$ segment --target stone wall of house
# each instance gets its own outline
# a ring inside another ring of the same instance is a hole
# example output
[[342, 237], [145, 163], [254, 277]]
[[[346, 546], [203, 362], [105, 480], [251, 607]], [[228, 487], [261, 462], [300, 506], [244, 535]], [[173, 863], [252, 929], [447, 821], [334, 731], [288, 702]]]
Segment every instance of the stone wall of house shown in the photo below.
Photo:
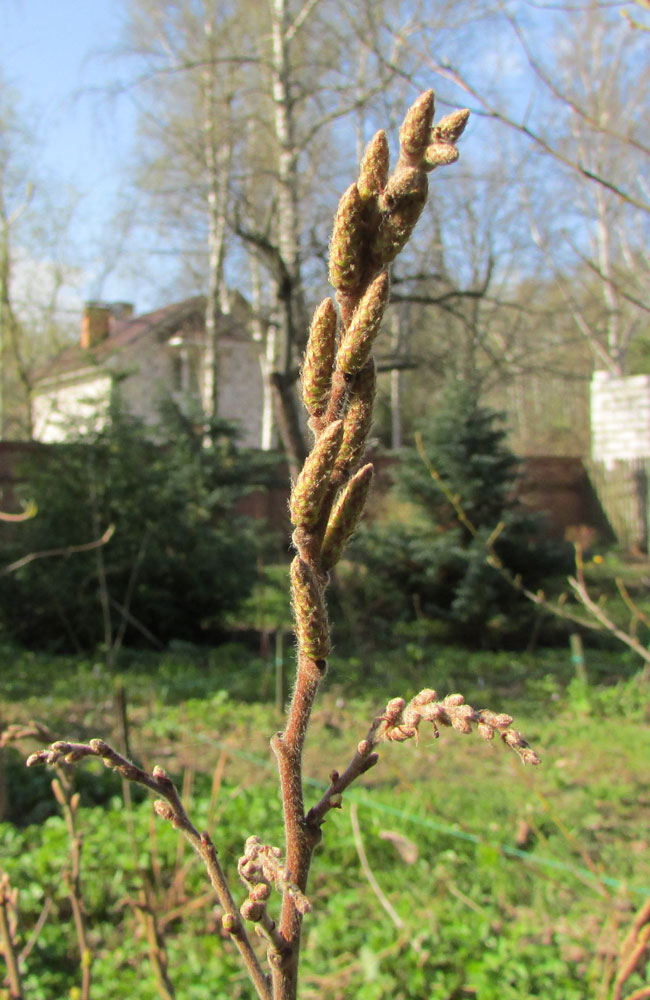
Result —
[[218, 402], [219, 416], [238, 425], [241, 432], [239, 441], [242, 446], [260, 448], [261, 442], [264, 391], [260, 361], [261, 343], [250, 339], [224, 339], [221, 344], [219, 376], [219, 389]]
[[124, 409], [146, 425], [155, 425], [159, 422], [161, 401], [173, 392], [172, 373], [172, 354], [165, 343], [158, 343], [154, 335], [149, 334], [141, 337], [122, 354], [113, 356], [109, 362], [111, 369], [121, 376], [116, 384], [119, 400]]
[[[198, 410], [200, 403], [200, 387], [198, 377], [200, 362], [198, 344], [189, 344], [186, 355], [196, 354], [182, 385], [176, 385], [178, 350], [165, 342], [159, 343], [153, 335], [142, 337], [123, 354], [117, 353], [105, 362], [104, 372], [82, 378], [63, 378], [52, 385], [43, 385], [34, 400], [34, 438], [45, 443], [56, 443], [69, 438], [72, 433], [83, 433], [101, 428], [114, 386], [125, 409], [146, 425], [155, 425], [159, 419], [161, 403], [170, 396], [182, 406], [190, 405]], [[259, 447], [261, 438], [263, 387], [259, 357], [260, 345], [252, 340], [225, 337], [221, 344], [219, 410], [220, 417], [238, 425], [241, 431], [240, 442], [245, 447]]]
[[591, 386], [591, 459], [600, 462], [611, 469], [616, 461], [650, 457], [650, 375], [644, 375], [625, 377], [612, 375], [606, 372], [596, 372], [593, 376]]
[[[182, 406], [189, 406], [198, 411], [201, 404], [200, 367], [199, 344], [188, 341], [183, 365], [191, 369], [184, 374], [181, 385], [177, 384], [174, 360], [176, 349], [169, 343], [154, 343], [151, 337], [143, 337], [135, 344], [130, 346], [128, 358], [115, 358], [111, 366], [127, 375], [119, 384], [120, 395], [127, 410], [146, 424], [155, 424], [158, 419], [161, 402], [166, 398], [173, 398]], [[241, 431], [239, 442], [244, 447], [260, 447], [263, 394], [262, 376], [259, 358], [260, 344], [246, 338], [224, 336], [220, 343], [219, 378], [219, 417], [238, 425]]]

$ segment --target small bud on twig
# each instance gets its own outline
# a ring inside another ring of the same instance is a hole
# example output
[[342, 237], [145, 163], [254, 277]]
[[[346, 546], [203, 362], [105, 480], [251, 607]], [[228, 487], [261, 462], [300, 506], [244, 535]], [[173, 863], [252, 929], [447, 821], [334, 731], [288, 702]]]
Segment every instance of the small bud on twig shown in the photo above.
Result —
[[406, 705], [405, 699], [397, 697], [390, 700], [387, 705], [385, 711], [385, 718], [387, 725], [395, 722], [401, 715]]
[[435, 167], [448, 165], [454, 163], [459, 157], [459, 152], [455, 145], [449, 143], [435, 142], [428, 146], [425, 152], [423, 162], [424, 166], [427, 171], [433, 170]]
[[225, 931], [231, 934], [236, 933], [239, 928], [239, 923], [236, 917], [230, 913], [225, 913], [220, 920]]
[[247, 898], [242, 904], [240, 908], [240, 912], [243, 918], [252, 922], [258, 922], [261, 920], [266, 908], [264, 902], [258, 902]]
[[269, 899], [271, 894], [271, 886], [266, 882], [260, 882], [254, 885], [249, 894], [251, 899], [257, 902], [263, 902]]
[[153, 804], [154, 810], [158, 816], [171, 822], [173, 822], [175, 818], [174, 812], [171, 806], [165, 800], [155, 800]]
[[412, 703], [414, 705], [424, 705], [436, 701], [437, 697], [437, 692], [433, 689], [423, 689], [413, 698]]

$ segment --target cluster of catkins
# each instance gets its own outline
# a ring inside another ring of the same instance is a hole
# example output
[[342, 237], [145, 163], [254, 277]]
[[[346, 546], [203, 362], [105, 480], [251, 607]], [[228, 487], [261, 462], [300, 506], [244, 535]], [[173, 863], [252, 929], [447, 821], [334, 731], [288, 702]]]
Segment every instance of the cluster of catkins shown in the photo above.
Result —
[[465, 703], [463, 694], [452, 694], [439, 701], [435, 689], [423, 689], [408, 703], [402, 698], [394, 698], [389, 701], [374, 734], [373, 745], [378, 741], [403, 742], [417, 736], [422, 722], [430, 722], [435, 738], [439, 735], [438, 726], [451, 727], [464, 734], [471, 734], [473, 725], [484, 740], [492, 740], [497, 733], [506, 745], [515, 751], [525, 764], [540, 764], [540, 759], [518, 730], [510, 728], [514, 719], [509, 715], [485, 709], [477, 710]]
[[282, 851], [278, 848], [264, 844], [255, 836], [250, 836], [246, 842], [244, 852], [238, 863], [238, 872], [241, 879], [248, 887], [249, 895], [242, 905], [240, 911], [243, 917], [254, 922], [263, 922], [266, 915], [266, 905], [273, 887], [281, 892], [286, 891], [291, 895], [300, 913], [308, 912], [311, 907], [306, 897], [290, 880], [282, 859]]
[[375, 391], [375, 367], [371, 353], [389, 297], [388, 267], [406, 244], [426, 202], [428, 187], [427, 172], [458, 159], [456, 144], [466, 124], [469, 111], [457, 111], [433, 125], [434, 91], [427, 91], [409, 109], [400, 131], [400, 155], [394, 172], [389, 176], [389, 151], [385, 131], [379, 131], [370, 142], [362, 162], [358, 180], [343, 194], [336, 214], [330, 248], [329, 278], [336, 291], [338, 310], [330, 297], [315, 310], [302, 371], [302, 394], [316, 441], [294, 486], [290, 506], [297, 555], [291, 569], [293, 601], [299, 654], [319, 664], [330, 652], [330, 635], [323, 598], [329, 570], [336, 564], [363, 511], [373, 475], [372, 464], [359, 468], [370, 429]]

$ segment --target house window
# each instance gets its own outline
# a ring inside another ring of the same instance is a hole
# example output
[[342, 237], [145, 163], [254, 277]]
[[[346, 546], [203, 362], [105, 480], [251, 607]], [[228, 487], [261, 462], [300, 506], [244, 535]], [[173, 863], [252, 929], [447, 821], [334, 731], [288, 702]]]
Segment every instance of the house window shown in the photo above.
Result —
[[181, 341], [179, 337], [179, 343], [169, 343], [173, 350], [170, 356], [171, 372], [171, 390], [176, 394], [197, 397], [200, 393], [200, 356], [196, 345]]
[[189, 350], [186, 356], [186, 391], [194, 395], [198, 395], [200, 386], [199, 379], [200, 375], [199, 352], [194, 348]]
[[173, 353], [171, 357], [171, 381], [172, 389], [175, 393], [184, 391], [184, 361], [182, 353], [179, 351]]

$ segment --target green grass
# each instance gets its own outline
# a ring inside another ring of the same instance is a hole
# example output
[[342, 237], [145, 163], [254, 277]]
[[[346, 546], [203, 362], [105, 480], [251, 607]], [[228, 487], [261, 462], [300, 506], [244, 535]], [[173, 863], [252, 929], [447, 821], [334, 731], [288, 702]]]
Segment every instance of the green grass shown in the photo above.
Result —
[[[461, 689], [477, 707], [507, 708], [544, 760], [540, 769], [526, 769], [502, 746], [447, 731], [436, 741], [424, 731], [419, 744], [386, 746], [376, 769], [346, 795], [342, 810], [329, 815], [314, 863], [310, 893], [314, 911], [307, 917], [301, 997], [305, 1000], [421, 1000], [472, 997], [488, 1000], [521, 1000], [526, 997], [598, 1000], [605, 968], [650, 884], [648, 830], [649, 693], [631, 678], [633, 662], [610, 653], [587, 651], [588, 686], [573, 680], [568, 651], [545, 651], [534, 658], [413, 646], [366, 664], [334, 657], [327, 691], [317, 708], [305, 763], [313, 800], [333, 767], [344, 768], [374, 712], [390, 697], [433, 684], [441, 694]], [[147, 879], [153, 887], [165, 925], [170, 970], [180, 1000], [253, 996], [229, 943], [219, 933], [218, 915], [200, 866], [169, 825], [152, 817], [150, 798], [138, 795], [128, 822], [116, 779], [98, 765], [83, 765], [76, 772], [82, 796], [81, 823], [84, 833], [84, 890], [94, 954], [95, 995], [105, 1000], [158, 998], [143, 936], [129, 903]], [[280, 843], [281, 817], [269, 737], [280, 722], [271, 705], [252, 700], [269, 667], [235, 647], [210, 653], [181, 649], [157, 662], [145, 656], [122, 664], [135, 755], [148, 764], [161, 763], [191, 787], [191, 812], [198, 826], [210, 828], [224, 866], [232, 874], [247, 834]], [[2, 864], [20, 893], [22, 945], [48, 897], [52, 910], [26, 963], [25, 994], [31, 1000], [70, 998], [79, 981], [72, 922], [61, 876], [68, 845], [63, 822], [52, 807], [46, 770], [25, 770], [16, 750], [6, 760], [12, 815], [24, 825], [1, 824]], [[98, 664], [26, 656], [5, 650], [2, 686], [4, 720], [39, 716], [67, 737], [114, 736], [113, 680]], [[354, 803], [371, 869], [402, 922], [399, 928], [385, 913], [363, 874], [350, 823]], [[211, 815], [209, 805], [216, 768], [224, 768]], [[372, 693], [356, 696], [364, 673]], [[648, 979], [630, 981], [630, 992]], [[191, 902], [206, 893], [198, 910]]]

